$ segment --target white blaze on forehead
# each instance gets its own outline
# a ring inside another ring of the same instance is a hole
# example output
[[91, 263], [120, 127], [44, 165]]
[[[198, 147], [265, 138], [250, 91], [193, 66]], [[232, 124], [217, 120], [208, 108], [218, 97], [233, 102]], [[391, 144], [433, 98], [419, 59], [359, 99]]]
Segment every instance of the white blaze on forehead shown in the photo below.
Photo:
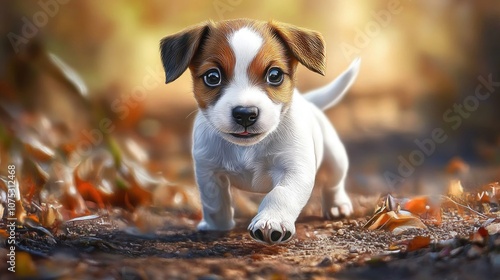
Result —
[[237, 80], [243, 79], [244, 81], [248, 81], [247, 70], [248, 68], [260, 49], [263, 43], [263, 38], [255, 31], [248, 27], [244, 27], [232, 33], [229, 37], [229, 43], [232, 50], [235, 56], [236, 63], [234, 69], [234, 79]]

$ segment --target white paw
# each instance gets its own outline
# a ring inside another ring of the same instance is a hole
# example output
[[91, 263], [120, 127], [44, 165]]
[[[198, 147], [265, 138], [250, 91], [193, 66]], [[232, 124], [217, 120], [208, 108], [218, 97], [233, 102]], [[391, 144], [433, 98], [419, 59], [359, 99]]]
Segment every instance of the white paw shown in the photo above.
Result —
[[200, 231], [228, 231], [234, 228], [235, 224], [234, 220], [232, 220], [228, 223], [223, 225], [216, 225], [212, 223], [208, 223], [207, 221], [203, 220], [201, 220], [197, 226], [197, 229]]
[[251, 237], [257, 241], [266, 243], [271, 244], [281, 243], [289, 241], [295, 234], [295, 230], [294, 221], [281, 220], [277, 218], [272, 218], [267, 215], [259, 213], [251, 222], [248, 228]]
[[342, 192], [338, 192], [335, 197], [334, 202], [330, 205], [325, 203], [323, 206], [323, 215], [325, 219], [337, 219], [343, 217], [349, 217], [353, 212], [353, 207], [350, 199], [347, 194], [348, 193]]

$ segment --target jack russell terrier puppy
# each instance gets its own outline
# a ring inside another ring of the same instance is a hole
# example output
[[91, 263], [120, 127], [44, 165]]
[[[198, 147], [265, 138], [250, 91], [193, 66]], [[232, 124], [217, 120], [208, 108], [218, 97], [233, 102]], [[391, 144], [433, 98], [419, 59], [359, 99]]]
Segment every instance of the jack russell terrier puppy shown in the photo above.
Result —
[[322, 111], [337, 103], [353, 82], [358, 72], [360, 60], [356, 59], [345, 72], [330, 84], [302, 96], [295, 87], [295, 75], [298, 62], [313, 71], [323, 75], [325, 67], [325, 52], [323, 37], [317, 32], [275, 21], [265, 22], [246, 19], [238, 19], [218, 22], [207, 22], [194, 26], [162, 39], [160, 45], [161, 58], [166, 74], [166, 84], [175, 81], [189, 66], [194, 86], [194, 95], [199, 107], [194, 126], [192, 151], [195, 167], [195, 174], [202, 201], [203, 218], [197, 228], [202, 231], [227, 231], [235, 226], [229, 186], [252, 192], [266, 193], [248, 229], [255, 240], [272, 244], [289, 241], [295, 233], [295, 221], [309, 199], [315, 183], [322, 185], [322, 206], [324, 218], [331, 219], [350, 215], [353, 211], [351, 202], [344, 187], [348, 163], [346, 151], [336, 132]]

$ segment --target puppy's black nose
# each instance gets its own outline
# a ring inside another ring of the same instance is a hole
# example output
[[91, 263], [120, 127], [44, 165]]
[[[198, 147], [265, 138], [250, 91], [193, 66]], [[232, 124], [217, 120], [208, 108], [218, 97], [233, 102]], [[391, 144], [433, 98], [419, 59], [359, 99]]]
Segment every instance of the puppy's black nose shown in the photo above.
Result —
[[232, 111], [232, 114], [233, 118], [237, 124], [239, 124], [245, 127], [245, 128], [250, 126], [254, 124], [257, 120], [259, 112], [258, 108], [254, 106], [250, 107], [237, 106], [239, 107], [235, 107]]

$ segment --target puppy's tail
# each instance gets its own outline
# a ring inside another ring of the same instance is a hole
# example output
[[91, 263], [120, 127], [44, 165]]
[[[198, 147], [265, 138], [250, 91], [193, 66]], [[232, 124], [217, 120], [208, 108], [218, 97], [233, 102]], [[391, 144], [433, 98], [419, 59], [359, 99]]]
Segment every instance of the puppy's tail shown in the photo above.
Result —
[[323, 111], [328, 109], [338, 103], [350, 87], [356, 78], [359, 70], [361, 60], [358, 56], [350, 65], [349, 68], [340, 75], [333, 81], [327, 85], [323, 87], [309, 92], [304, 95], [305, 98]]

